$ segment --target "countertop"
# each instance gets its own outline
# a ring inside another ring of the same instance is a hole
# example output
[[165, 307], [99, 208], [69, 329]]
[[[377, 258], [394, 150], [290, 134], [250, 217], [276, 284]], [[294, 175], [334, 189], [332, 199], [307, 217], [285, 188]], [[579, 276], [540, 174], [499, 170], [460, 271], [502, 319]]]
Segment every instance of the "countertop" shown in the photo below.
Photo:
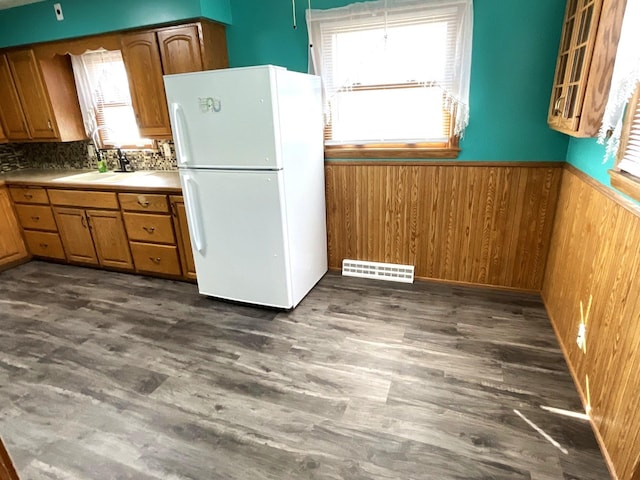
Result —
[[127, 173], [113, 172], [99, 173], [95, 170], [28, 169], [0, 174], [0, 184], [41, 186], [49, 188], [58, 187], [62, 188], [112, 190], [119, 191], [165, 191], [171, 193], [180, 193], [181, 189], [178, 171], [139, 171]]

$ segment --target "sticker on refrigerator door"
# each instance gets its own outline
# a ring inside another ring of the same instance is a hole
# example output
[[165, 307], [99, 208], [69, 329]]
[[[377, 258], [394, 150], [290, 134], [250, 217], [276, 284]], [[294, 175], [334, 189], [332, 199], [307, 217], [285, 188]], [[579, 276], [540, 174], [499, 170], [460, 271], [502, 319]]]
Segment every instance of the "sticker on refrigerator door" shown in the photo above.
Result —
[[216, 113], [221, 111], [221, 101], [219, 98], [207, 97], [199, 97], [198, 99], [201, 113], [213, 112], [217, 112]]

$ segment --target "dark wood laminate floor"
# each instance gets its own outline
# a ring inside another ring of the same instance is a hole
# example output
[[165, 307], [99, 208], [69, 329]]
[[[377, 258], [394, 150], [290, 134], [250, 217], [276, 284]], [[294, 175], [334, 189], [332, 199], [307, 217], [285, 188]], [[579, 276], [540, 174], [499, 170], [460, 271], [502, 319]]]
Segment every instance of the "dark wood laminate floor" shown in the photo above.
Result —
[[[33, 262], [0, 274], [0, 431], [24, 479], [188, 479], [201, 480], [226, 479], [438, 479], [607, 479], [607, 471], [588, 423], [543, 411], [541, 405], [580, 411], [580, 403], [541, 302], [533, 297], [429, 284], [401, 285], [327, 275], [294, 312], [277, 312], [219, 302], [199, 296], [194, 285], [69, 266]], [[566, 455], [531, 428], [513, 410], [521, 412], [567, 450]]]

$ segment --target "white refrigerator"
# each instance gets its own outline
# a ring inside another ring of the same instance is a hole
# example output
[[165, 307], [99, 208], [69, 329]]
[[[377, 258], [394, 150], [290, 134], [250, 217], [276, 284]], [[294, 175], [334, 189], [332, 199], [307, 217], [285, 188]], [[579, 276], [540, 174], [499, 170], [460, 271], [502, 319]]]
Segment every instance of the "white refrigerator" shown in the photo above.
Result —
[[319, 77], [289, 71], [284, 68], [267, 65], [164, 76], [164, 80], [178, 164], [200, 293], [224, 299], [286, 309], [294, 308], [327, 271], [327, 256], [321, 87]]

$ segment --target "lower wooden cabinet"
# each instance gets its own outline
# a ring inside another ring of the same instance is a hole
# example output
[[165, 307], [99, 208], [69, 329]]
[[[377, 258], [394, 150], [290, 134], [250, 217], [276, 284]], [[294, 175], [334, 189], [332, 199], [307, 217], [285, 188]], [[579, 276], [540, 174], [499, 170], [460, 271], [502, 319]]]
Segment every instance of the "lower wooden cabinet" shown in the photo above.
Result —
[[164, 275], [181, 276], [181, 269], [177, 246], [171, 245], [165, 245], [131, 242], [131, 249], [137, 271], [144, 272], [156, 273]]
[[95, 265], [99, 264], [85, 212], [83, 209], [54, 207], [54, 212], [60, 235], [61, 240], [67, 255], [68, 261], [73, 262]]
[[25, 230], [24, 235], [27, 246], [30, 253], [35, 256], [60, 260], [64, 260], [66, 259], [64, 250], [59, 236], [57, 233]]
[[20, 233], [20, 228], [13, 210], [7, 189], [3, 187], [0, 190], [0, 266], [18, 261], [28, 257], [28, 255], [25, 244]]
[[122, 219], [122, 214], [118, 211], [86, 210], [89, 227], [96, 249], [96, 251], [100, 265], [108, 267], [133, 270], [133, 264], [128, 242]]
[[[160, 276], [196, 280], [196, 273], [189, 235], [185, 205], [182, 196], [151, 192], [120, 192], [66, 188], [47, 188], [24, 185], [11, 185], [10, 193], [29, 252], [34, 256], [64, 261], [82, 265], [97, 266]], [[14, 219], [16, 242], [22, 241], [6, 187], [3, 191], [9, 212]], [[9, 243], [10, 235], [4, 234], [0, 226], [0, 266], [4, 258], [2, 254], [5, 242]], [[28, 255], [23, 242], [22, 255]], [[17, 254], [12, 251], [7, 258]]]
[[54, 207], [55, 218], [59, 229], [61, 239], [69, 261], [93, 265], [130, 270], [134, 269], [120, 211], [87, 210], [76, 208]]
[[194, 280], [196, 279], [196, 274], [195, 263], [188, 229], [186, 207], [182, 196], [171, 196], [170, 201], [175, 228], [178, 239], [178, 244], [180, 248], [183, 270], [183, 275], [187, 278]]

